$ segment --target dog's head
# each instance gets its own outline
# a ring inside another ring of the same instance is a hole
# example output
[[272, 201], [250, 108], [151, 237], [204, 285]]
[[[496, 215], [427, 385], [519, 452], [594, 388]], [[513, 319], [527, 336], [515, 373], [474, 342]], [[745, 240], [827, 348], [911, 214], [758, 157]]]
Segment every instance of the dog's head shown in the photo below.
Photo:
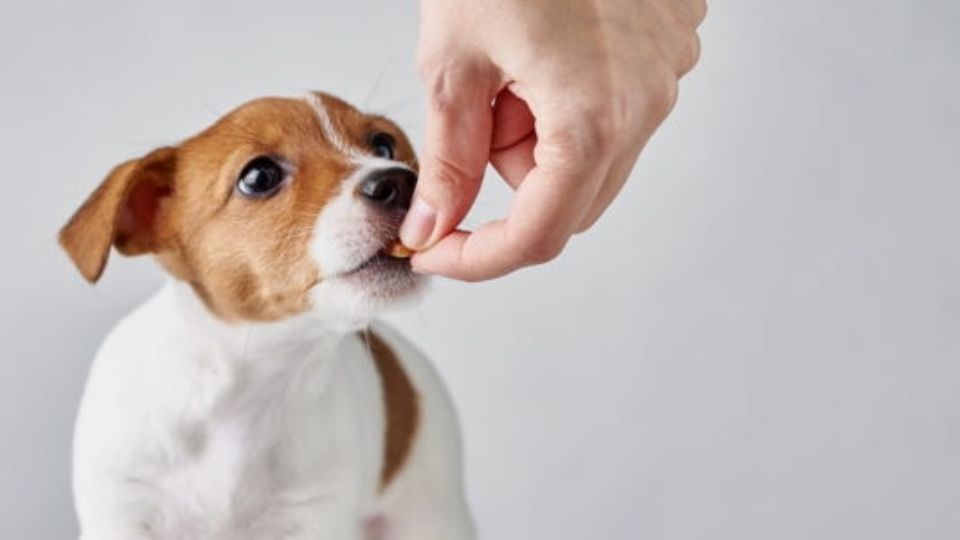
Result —
[[389, 256], [389, 246], [394, 243], [415, 186], [417, 165], [412, 146], [402, 131], [386, 118], [364, 114], [336, 97], [317, 93], [303, 99], [263, 98], [244, 104], [201, 133], [176, 146], [161, 148], [116, 167], [62, 229], [59, 240], [85, 278], [94, 283], [101, 276], [112, 245], [125, 255], [153, 254], [173, 276], [190, 284], [214, 315], [226, 320], [271, 321], [318, 310], [352, 318], [369, 316], [378, 305], [411, 293], [419, 282], [406, 259]]

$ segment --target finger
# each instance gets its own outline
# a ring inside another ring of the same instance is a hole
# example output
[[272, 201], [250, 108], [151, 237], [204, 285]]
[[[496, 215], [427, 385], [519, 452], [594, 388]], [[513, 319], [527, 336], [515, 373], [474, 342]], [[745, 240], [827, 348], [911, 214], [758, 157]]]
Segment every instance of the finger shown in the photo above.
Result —
[[506, 219], [486, 223], [472, 233], [459, 233], [448, 236], [429, 251], [414, 256], [413, 265], [419, 271], [470, 281], [496, 278], [524, 266], [545, 262], [557, 256], [589, 210], [616, 155], [603, 143], [611, 139], [587, 111], [571, 111], [548, 101], [545, 106], [530, 107], [537, 120], [537, 141], [533, 153], [534, 166], [520, 183]]
[[493, 106], [494, 120], [491, 142], [491, 148], [493, 152], [505, 150], [521, 141], [534, 132], [535, 119], [525, 101], [515, 95], [510, 89], [506, 88], [499, 93]]
[[494, 120], [490, 162], [505, 181], [515, 190], [535, 165], [533, 153], [537, 143], [534, 117], [527, 104], [507, 88], [500, 93], [494, 106]]
[[581, 168], [565, 171], [538, 167], [533, 169], [518, 190], [507, 219], [486, 223], [472, 233], [458, 231], [447, 236], [428, 251], [416, 254], [412, 261], [415, 270], [467, 281], [476, 281], [499, 277], [522, 267], [545, 262], [557, 256], [580, 223], [601, 184], [595, 176], [603, 173], [608, 164], [604, 163], [601, 167], [589, 170]]
[[630, 175], [642, 149], [628, 150], [616, 159], [611, 166], [603, 183], [588, 211], [581, 221], [576, 230], [577, 233], [581, 233], [593, 226], [614, 200], [622, 189]]
[[517, 190], [530, 172], [536, 165], [533, 155], [538, 141], [535, 133], [530, 133], [527, 137], [510, 147], [490, 154], [490, 162], [502, 178], [510, 185], [512, 189]]
[[414, 201], [400, 231], [400, 237], [404, 244], [415, 249], [425, 249], [451, 231], [460, 223], [475, 200], [489, 156], [493, 117], [491, 104], [497, 85], [496, 77], [490, 69], [473, 64], [465, 64], [435, 75], [427, 82], [428, 102], [425, 139], [418, 184]]
[[419, 271], [470, 281], [496, 278], [524, 266], [546, 262], [559, 254], [590, 208], [616, 155], [612, 149], [616, 136], [610, 132], [610, 123], [598, 117], [596, 107], [583, 107], [568, 99], [557, 99], [545, 91], [532, 94], [527, 102], [536, 120], [536, 141], [532, 154], [535, 165], [520, 182], [506, 219], [486, 223], [472, 233], [459, 232], [446, 237], [430, 250], [414, 256], [413, 265]]
[[662, 122], [675, 103], [677, 90], [675, 80], [664, 74], [660, 80], [661, 84], [652, 84], [644, 93], [643, 106], [638, 117], [638, 126], [631, 136], [623, 137], [627, 143], [613, 161], [595, 200], [577, 228], [577, 233], [583, 232], [592, 226], [609, 206], [619, 193], [629, 177], [640, 155], [653, 133]]

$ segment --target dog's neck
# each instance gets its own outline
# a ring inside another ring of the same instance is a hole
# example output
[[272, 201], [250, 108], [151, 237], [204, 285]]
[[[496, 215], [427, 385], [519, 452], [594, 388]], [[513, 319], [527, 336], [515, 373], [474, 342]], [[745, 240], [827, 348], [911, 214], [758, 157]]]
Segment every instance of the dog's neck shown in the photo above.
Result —
[[178, 318], [194, 332], [200, 334], [239, 361], [251, 360], [268, 355], [274, 355], [300, 347], [335, 346], [347, 334], [358, 329], [357, 325], [349, 325], [318, 312], [312, 312], [273, 322], [239, 322], [225, 321], [212, 313], [189, 284], [176, 279], [170, 279], [162, 294], [168, 295], [177, 311]]
[[270, 401], [289, 390], [291, 385], [308, 384], [311, 392], [322, 391], [337, 366], [338, 348], [347, 334], [344, 328], [314, 313], [294, 317], [278, 322], [248, 322], [234, 323], [221, 320], [211, 313], [189, 284], [177, 280], [171, 280], [158, 295], [157, 300], [171, 330], [171, 339], [182, 339], [184, 346], [194, 350], [187, 358], [202, 358], [206, 365], [184, 365], [167, 372], [173, 377], [186, 376], [205, 387], [218, 408], [234, 403]]

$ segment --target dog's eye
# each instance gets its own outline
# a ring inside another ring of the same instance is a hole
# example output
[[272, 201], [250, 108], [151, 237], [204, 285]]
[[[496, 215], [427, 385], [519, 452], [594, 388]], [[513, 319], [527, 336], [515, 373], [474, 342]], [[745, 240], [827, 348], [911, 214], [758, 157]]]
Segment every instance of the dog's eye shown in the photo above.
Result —
[[253, 198], [266, 198], [276, 193], [280, 188], [285, 175], [284, 169], [274, 160], [268, 157], [258, 157], [246, 165], [240, 175], [237, 184], [237, 189], [242, 195]]
[[391, 160], [394, 159], [394, 151], [395, 141], [392, 136], [385, 133], [376, 133], [370, 137], [370, 144], [375, 156], [382, 158]]

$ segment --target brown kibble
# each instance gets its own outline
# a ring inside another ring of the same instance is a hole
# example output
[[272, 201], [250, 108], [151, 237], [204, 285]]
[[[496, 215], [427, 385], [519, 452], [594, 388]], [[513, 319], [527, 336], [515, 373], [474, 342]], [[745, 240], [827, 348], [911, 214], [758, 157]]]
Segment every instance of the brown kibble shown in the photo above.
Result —
[[391, 244], [388, 250], [388, 254], [392, 257], [399, 259], [403, 259], [410, 258], [413, 254], [415, 251], [405, 246], [398, 240]]

